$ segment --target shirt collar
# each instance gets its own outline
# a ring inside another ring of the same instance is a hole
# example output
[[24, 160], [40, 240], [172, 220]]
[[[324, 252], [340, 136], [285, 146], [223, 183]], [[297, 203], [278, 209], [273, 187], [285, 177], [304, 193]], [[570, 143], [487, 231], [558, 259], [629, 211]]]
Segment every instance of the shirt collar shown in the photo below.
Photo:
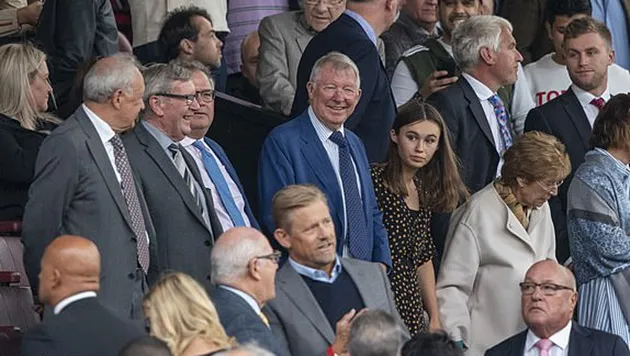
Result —
[[224, 285], [219, 285], [218, 287], [232, 292], [236, 294], [242, 298], [256, 313], [256, 314], [260, 314], [261, 313], [261, 309], [258, 303], [253, 297], [246, 293], [240, 290]]
[[185, 147], [189, 146], [196, 142], [198, 140], [185, 136], [180, 142], [179, 140], [179, 144]]
[[[309, 106], [307, 111], [312, 124], [318, 136], [322, 143], [325, 143], [335, 131], [332, 130], [324, 124], [318, 119], [311, 106]], [[345, 138], [344, 126], [343, 128], [343, 124], [339, 130]]]
[[141, 120], [141, 122], [144, 126], [149, 132], [158, 142], [162, 148], [162, 149], [167, 150], [169, 146], [175, 142], [172, 140], [164, 133], [149, 122], [145, 120]]
[[477, 96], [481, 100], [487, 100], [495, 94], [492, 90], [483, 83], [471, 75], [467, 73], [462, 73], [462, 75], [468, 82]]
[[[572, 321], [570, 321], [565, 327], [554, 334], [548, 338], [554, 345], [560, 347], [563, 351], [568, 347], [572, 325]], [[538, 336], [537, 336], [529, 329], [527, 333], [525, 348], [526, 351], [530, 351], [540, 339]]]
[[99, 117], [84, 104], [82, 104], [82, 107], [88, 117], [94, 126], [102, 142], [105, 143], [109, 142], [116, 134], [110, 126], [103, 120]]
[[[597, 97], [590, 93], [580, 88], [574, 84], [572, 84], [571, 87], [582, 107], [588, 107], [593, 99], [596, 99]], [[610, 93], [607, 87], [606, 90], [601, 94], [600, 98], [604, 99], [607, 103], [610, 98]]]
[[70, 304], [83, 299], [96, 297], [97, 296], [96, 292], [92, 291], [86, 291], [75, 294], [64, 299], [54, 306], [54, 310], [53, 311], [55, 315], [58, 314]]
[[597, 147], [595, 147], [595, 150], [606, 156], [610, 157], [621, 170], [627, 173], [630, 173], [630, 166], [627, 165], [622, 162], [610, 154], [607, 150]]
[[330, 278], [323, 270], [316, 269], [300, 264], [290, 257], [288, 258], [289, 263], [294, 270], [299, 274], [307, 277], [315, 281], [317, 281], [330, 284], [334, 283], [336, 279], [342, 271], [342, 266], [338, 255], [335, 260], [335, 264], [331, 272]]
[[377, 37], [375, 32], [372, 26], [359, 14], [355, 12], [348, 9], [347, 8], [344, 12], [344, 13], [352, 18], [359, 23], [360, 27], [361, 26], [368, 37], [373, 43], [376, 47], [377, 45]]

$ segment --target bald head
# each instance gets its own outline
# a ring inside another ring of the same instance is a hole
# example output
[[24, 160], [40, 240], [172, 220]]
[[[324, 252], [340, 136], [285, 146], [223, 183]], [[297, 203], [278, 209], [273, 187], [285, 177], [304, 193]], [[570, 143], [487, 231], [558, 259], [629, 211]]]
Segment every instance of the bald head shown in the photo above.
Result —
[[547, 275], [556, 276], [558, 282], [562, 285], [568, 286], [575, 290], [576, 288], [576, 282], [575, 278], [573, 274], [569, 269], [553, 260], [543, 260], [535, 263], [530, 267], [526, 275], [526, 280], [528, 275], [537, 274], [543, 272]]
[[253, 87], [258, 87], [256, 77], [257, 68], [259, 57], [260, 38], [258, 32], [254, 31], [247, 35], [241, 45], [241, 61], [242, 59], [241, 71], [243, 75], [250, 83]]
[[100, 256], [97, 246], [91, 241], [83, 237], [70, 235], [62, 235], [51, 242], [47, 247], [41, 261], [39, 296], [41, 301], [49, 305], [53, 306], [66, 297], [84, 291], [98, 291], [99, 287], [100, 265]]

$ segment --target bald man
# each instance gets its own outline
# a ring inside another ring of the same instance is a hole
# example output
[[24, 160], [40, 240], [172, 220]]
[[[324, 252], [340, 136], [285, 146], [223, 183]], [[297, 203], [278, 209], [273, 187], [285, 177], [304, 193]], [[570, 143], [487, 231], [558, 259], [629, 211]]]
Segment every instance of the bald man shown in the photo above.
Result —
[[577, 301], [576, 282], [572, 272], [565, 267], [552, 260], [542, 260], [531, 266], [520, 286], [522, 298], [522, 315], [528, 329], [504, 341], [486, 352], [485, 356], [536, 356], [540, 355], [593, 356], [605, 355], [616, 356], [630, 356], [630, 352], [624, 341], [618, 336], [604, 332], [579, 326], [571, 321]]
[[228, 76], [227, 89], [227, 93], [232, 96], [239, 98], [254, 104], [261, 105], [262, 100], [259, 94], [259, 86], [256, 78], [259, 59], [260, 38], [257, 31], [253, 31], [244, 38], [241, 44], [241, 72], [234, 73]]
[[43, 323], [27, 331], [22, 341], [21, 355], [25, 356], [100, 355], [106, 356], [117, 355], [121, 348], [130, 341], [143, 335], [142, 331], [129, 322], [121, 319], [100, 303], [96, 297], [100, 287], [100, 254], [95, 244], [86, 238], [69, 235], [63, 235], [53, 240], [45, 250], [41, 263], [39, 297], [41, 302], [52, 308], [54, 314], [44, 319]]
[[240, 344], [252, 341], [278, 356], [285, 355], [278, 346], [276, 341], [269, 327], [267, 318], [262, 314], [261, 309], [265, 303], [275, 297], [275, 277], [281, 253], [272, 250], [267, 238], [256, 229], [245, 227], [238, 227], [227, 230], [216, 242], [211, 254], [211, 262], [212, 280], [218, 286], [210, 293], [227, 334], [237, 339]]

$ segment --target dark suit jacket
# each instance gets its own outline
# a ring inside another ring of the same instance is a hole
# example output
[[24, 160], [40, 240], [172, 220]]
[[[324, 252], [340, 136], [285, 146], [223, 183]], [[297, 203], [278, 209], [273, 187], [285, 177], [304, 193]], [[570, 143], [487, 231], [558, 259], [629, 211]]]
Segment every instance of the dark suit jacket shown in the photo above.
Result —
[[57, 101], [61, 106], [66, 105], [72, 87], [77, 69], [90, 58], [100, 56], [108, 56], [118, 52], [118, 32], [110, 0], [47, 0], [44, 4], [37, 28], [36, 40], [47, 55], [51, 81]]
[[0, 198], [0, 220], [21, 220], [27, 200], [27, 193], [33, 178], [36, 160], [39, 149], [46, 135], [41, 133], [23, 128], [18, 121], [0, 114], [0, 146], [3, 152], [0, 156]]
[[[573, 322], [568, 346], [569, 348], [568, 356], [630, 356], [630, 352], [627, 345], [619, 336], [593, 329], [582, 327]], [[523, 356], [527, 334], [527, 330], [515, 335], [486, 351], [485, 356]]]
[[346, 14], [342, 14], [339, 18], [318, 34], [310, 41], [303, 54], [298, 68], [296, 92], [290, 117], [295, 117], [301, 114], [308, 106], [308, 97], [306, 86], [312, 69], [316, 61], [324, 55], [332, 51], [338, 51], [346, 55], [355, 62], [358, 67], [360, 74], [362, 94], [354, 112], [344, 125], [357, 134], [364, 142], [369, 163], [385, 161], [389, 143], [389, 131], [393, 123], [396, 113], [396, 108], [386, 71], [381, 60], [376, 46], [368, 37], [358, 22]]
[[250, 221], [251, 226], [257, 229], [261, 229], [260, 228], [257, 221], [253, 213], [236, 171], [227, 156], [225, 152], [219, 144], [215, 141], [209, 138], [205, 137], [204, 139], [205, 143], [209, 146], [222, 164], [223, 164], [231, 178], [236, 184], [238, 186], [239, 190], [242, 195], [245, 202], [245, 212], [248, 217]]
[[211, 293], [211, 298], [216, 308], [223, 326], [229, 336], [236, 338], [238, 342], [242, 344], [253, 341], [265, 349], [272, 352], [277, 356], [291, 356], [288, 354], [283, 353], [269, 327], [262, 322], [261, 318], [243, 298], [233, 292], [216, 286]]
[[134, 325], [118, 317], [110, 310], [99, 303], [96, 298], [86, 298], [72, 303], [62, 310], [60, 314], [52, 315], [44, 320], [43, 323], [28, 330], [22, 340], [21, 355], [26, 356], [115, 356], [125, 344], [134, 339], [143, 335], [142, 331]]
[[[211, 286], [210, 277], [210, 252], [215, 239], [223, 232], [215, 213], [210, 194], [206, 191], [205, 197], [212, 227], [206, 226], [201, 212], [186, 184], [173, 162], [150, 132], [139, 122], [133, 130], [122, 137], [132, 166], [136, 175], [142, 183], [149, 211], [154, 220], [158, 247], [159, 263], [157, 267], [160, 272], [167, 270], [181, 271], [190, 275], [207, 287]], [[197, 166], [185, 150], [181, 150], [193, 176], [203, 186]]]
[[575, 171], [584, 160], [584, 155], [589, 149], [588, 141], [592, 130], [585, 113], [574, 92], [569, 88], [565, 93], [541, 106], [532, 109], [527, 116], [525, 126], [525, 131], [540, 131], [554, 136], [560, 140], [565, 146], [571, 162], [571, 173], [560, 187], [558, 195], [549, 200], [556, 235], [556, 254], [559, 262], [564, 262], [570, 255], [566, 223], [567, 192]]
[[[24, 263], [34, 295], [37, 295], [40, 261], [46, 246], [56, 237], [63, 234], [79, 235], [92, 240], [97, 246], [101, 255], [101, 286], [99, 297], [102, 303], [126, 319], [130, 316], [134, 278], [138, 266], [136, 237], [131, 227], [131, 218], [118, 181], [101, 139], [84, 110], [80, 108], [43, 141], [36, 163], [34, 182], [31, 186], [23, 222]], [[150, 252], [151, 262], [149, 272], [150, 279], [156, 275], [156, 248], [155, 233], [138, 178], [135, 174], [138, 195], [150, 241]]]
[[[271, 233], [276, 229], [272, 218], [271, 203], [273, 195], [282, 188], [291, 184], [314, 184], [326, 194], [337, 237], [337, 252], [341, 256], [343, 248], [344, 214], [341, 189], [329, 158], [306, 111], [302, 115], [274, 129], [266, 139], [261, 151], [258, 179], [259, 189], [259, 201], [261, 212], [261, 220], [267, 232]], [[361, 192], [364, 208], [367, 231], [373, 242], [369, 248], [374, 262], [379, 262], [391, 266], [390, 250], [386, 231], [382, 223], [382, 214], [377, 205], [369, 166], [361, 140], [349, 130], [345, 130], [352, 157], [355, 163], [361, 184]]]

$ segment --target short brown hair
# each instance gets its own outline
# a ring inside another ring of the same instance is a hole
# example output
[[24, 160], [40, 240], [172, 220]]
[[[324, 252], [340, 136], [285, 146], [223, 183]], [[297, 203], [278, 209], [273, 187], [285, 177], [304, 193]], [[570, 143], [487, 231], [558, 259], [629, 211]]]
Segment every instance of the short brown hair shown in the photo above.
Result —
[[563, 180], [567, 177], [571, 170], [571, 164], [564, 145], [556, 137], [537, 131], [532, 131], [525, 133], [518, 138], [511, 147], [507, 149], [503, 156], [504, 160], [504, 164], [501, 170], [502, 180], [511, 186], [515, 186], [517, 177], [530, 181], [536, 181], [551, 180], [558, 181]]
[[294, 210], [308, 206], [317, 201], [320, 201], [327, 205], [327, 198], [321, 190], [315, 186], [310, 184], [301, 184], [297, 185], [289, 185], [283, 188], [274, 194], [272, 201], [272, 217], [277, 228], [281, 228], [285, 230], [289, 230], [292, 222], [291, 219], [291, 214]]
[[603, 149], [616, 148], [626, 148], [630, 143], [630, 93], [614, 95], [607, 103], [597, 117], [594, 123], [592, 134], [590, 138], [589, 143], [592, 148], [598, 147]]
[[597, 33], [603, 38], [607, 45], [610, 50], [612, 47], [612, 39], [610, 30], [606, 26], [603, 22], [598, 21], [589, 16], [584, 17], [576, 19], [570, 22], [565, 29], [563, 42], [566, 43], [570, 39], [574, 39], [585, 34], [592, 33]]

